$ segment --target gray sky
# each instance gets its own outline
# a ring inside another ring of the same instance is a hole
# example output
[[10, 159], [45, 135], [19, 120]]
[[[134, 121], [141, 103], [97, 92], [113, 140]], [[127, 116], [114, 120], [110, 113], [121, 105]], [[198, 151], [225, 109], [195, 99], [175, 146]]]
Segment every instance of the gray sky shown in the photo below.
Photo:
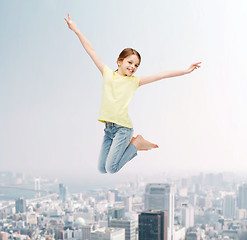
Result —
[[[175, 0], [137, 1], [97, 0], [91, 1], [39, 0], [35, 1], [1, 0], [0, 5], [1, 30], [0, 35], [0, 152], [1, 170], [8, 170], [30, 172], [58, 177], [78, 177], [82, 179], [113, 180], [117, 177], [178, 170], [218, 171], [225, 170], [247, 170], [247, 147], [247, 124], [246, 103], [247, 75], [246, 71], [247, 41], [246, 27], [247, 17], [247, 2], [243, 0], [236, 1], [222, 0]], [[135, 76], [143, 76], [169, 69], [185, 69], [193, 62], [202, 61], [202, 68], [188, 75], [169, 79], [143, 86], [137, 90], [129, 109], [130, 115], [134, 125], [135, 134], [141, 134], [147, 139], [159, 145], [159, 149], [147, 152], [140, 152], [137, 157], [116, 175], [101, 175], [97, 170], [97, 161], [103, 135], [104, 124], [97, 122], [100, 104], [102, 81], [100, 73], [86, 54], [75, 34], [68, 29], [64, 20], [68, 12], [79, 28], [91, 42], [102, 59], [111, 69], [116, 69], [116, 59], [123, 48], [132, 47], [139, 51], [142, 56], [142, 63]]]

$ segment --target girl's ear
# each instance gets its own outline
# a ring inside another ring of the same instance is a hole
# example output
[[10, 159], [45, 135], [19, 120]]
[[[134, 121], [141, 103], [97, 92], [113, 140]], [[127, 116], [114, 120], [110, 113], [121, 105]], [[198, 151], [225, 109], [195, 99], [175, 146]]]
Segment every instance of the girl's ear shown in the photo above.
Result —
[[118, 60], [117, 63], [118, 67], [121, 66], [122, 61], [120, 60]]

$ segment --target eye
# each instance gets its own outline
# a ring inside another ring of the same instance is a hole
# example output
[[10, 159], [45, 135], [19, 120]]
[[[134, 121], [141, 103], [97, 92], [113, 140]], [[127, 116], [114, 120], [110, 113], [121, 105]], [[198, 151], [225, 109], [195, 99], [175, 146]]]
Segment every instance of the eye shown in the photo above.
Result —
[[136, 65], [134, 66], [138, 68], [139, 65]]
[[127, 63], [132, 64], [132, 62], [130, 61]]

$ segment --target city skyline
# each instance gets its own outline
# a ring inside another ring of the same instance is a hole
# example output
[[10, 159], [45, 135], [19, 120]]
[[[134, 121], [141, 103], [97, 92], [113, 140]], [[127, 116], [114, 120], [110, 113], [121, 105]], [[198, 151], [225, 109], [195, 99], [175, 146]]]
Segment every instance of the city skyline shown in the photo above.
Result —
[[[114, 187], [92, 189], [88, 191], [81, 191], [71, 194], [67, 194], [69, 189], [62, 183], [54, 182], [47, 179], [39, 178], [41, 191], [46, 186], [50, 186], [52, 182], [56, 185], [57, 191], [46, 195], [33, 198], [18, 197], [13, 200], [0, 200], [0, 239], [6, 240], [10, 238], [16, 238], [20, 240], [28, 239], [55, 240], [65, 239], [82, 240], [96, 240], [104, 238], [106, 240], [135, 240], [139, 239], [180, 240], [208, 240], [212, 239], [216, 240], [231, 239], [245, 240], [247, 235], [247, 205], [247, 185], [237, 176], [224, 173], [215, 174], [211, 173], [205, 174], [201, 173], [193, 176], [167, 179], [162, 178], [155, 184], [151, 183], [153, 179], [139, 179], [115, 185]], [[2, 185], [11, 181], [21, 183], [21, 174], [12, 176], [0, 171]], [[23, 175], [23, 183], [32, 182], [33, 186], [37, 185], [37, 178]]]
[[[0, 41], [0, 158], [2, 170], [26, 172], [66, 179], [77, 179], [78, 183], [93, 182], [97, 183], [114, 181], [131, 176], [178, 171], [247, 171], [247, 167], [243, 164], [247, 158], [246, 145], [247, 141], [246, 86], [245, 56], [247, 52], [245, 28], [247, 3], [243, 0], [234, 2], [228, 0], [210, 1], [157, 1], [152, 3], [152, 9], [149, 1], [134, 2], [126, 0], [123, 7], [120, 2], [106, 1], [74, 1], [70, 3], [64, 0], [58, 1], [12, 1], [2, 0], [0, 4], [0, 17], [4, 23], [1, 28]], [[158, 144], [161, 148], [148, 152], [139, 152], [137, 157], [115, 175], [101, 175], [96, 168], [103, 135], [103, 124], [97, 122], [100, 104], [102, 81], [101, 75], [83, 49], [76, 35], [69, 30], [64, 19], [68, 12], [79, 28], [93, 45], [101, 58], [109, 67], [115, 70], [118, 55], [124, 47], [133, 47], [141, 53], [142, 63], [135, 75], [140, 76], [152, 74], [163, 70], [187, 68], [193, 62], [202, 61], [202, 67], [189, 75], [164, 80], [138, 89], [130, 105], [129, 112], [134, 125], [134, 135], [141, 134], [147, 139]]]

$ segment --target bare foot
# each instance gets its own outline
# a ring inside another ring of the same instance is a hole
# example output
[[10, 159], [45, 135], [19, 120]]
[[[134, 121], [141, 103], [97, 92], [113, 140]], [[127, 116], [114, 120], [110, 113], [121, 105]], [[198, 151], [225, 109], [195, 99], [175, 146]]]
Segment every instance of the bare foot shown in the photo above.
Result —
[[136, 138], [137, 137], [132, 137], [132, 139], [130, 143], [129, 144], [129, 145], [133, 143], [133, 142]]
[[150, 150], [154, 148], [158, 148], [158, 145], [154, 144], [150, 142], [149, 142], [142, 137], [141, 135], [137, 135], [137, 137], [136, 138], [132, 138], [131, 143], [133, 143], [139, 152], [140, 151], [145, 151]]

